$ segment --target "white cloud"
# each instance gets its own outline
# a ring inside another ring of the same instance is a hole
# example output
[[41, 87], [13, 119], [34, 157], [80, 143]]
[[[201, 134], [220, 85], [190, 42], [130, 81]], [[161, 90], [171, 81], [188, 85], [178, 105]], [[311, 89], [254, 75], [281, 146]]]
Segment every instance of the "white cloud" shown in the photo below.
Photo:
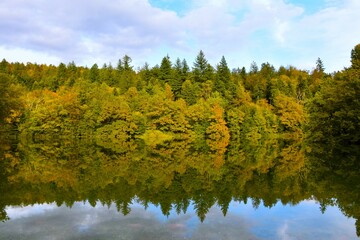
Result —
[[[308, 67], [315, 65], [315, 60], [319, 57], [323, 59], [326, 67], [331, 71], [334, 70], [340, 70], [344, 67], [349, 66], [350, 58], [350, 51], [356, 44], [360, 42], [360, 29], [353, 26], [360, 26], [360, 18], [357, 16], [360, 11], [360, 5], [358, 1], [349, 1], [345, 1], [340, 6], [327, 8], [315, 13], [312, 15], [303, 17], [297, 21], [292, 23], [287, 32], [287, 47], [295, 52], [298, 52], [298, 60], [294, 63]], [[309, 63], [312, 59], [314, 62]]]
[[279, 239], [284, 240], [290, 240], [292, 239], [288, 233], [288, 229], [289, 227], [287, 222], [283, 223], [277, 230], [277, 234]]
[[5, 0], [0, 3], [0, 46], [10, 49], [30, 49], [37, 52], [42, 52], [65, 61], [73, 59], [85, 62], [87, 58], [92, 58], [95, 53], [99, 59], [113, 60], [114, 54], [121, 54], [117, 58], [121, 57], [125, 54], [141, 55], [141, 52], [149, 48], [155, 48], [162, 44], [176, 45], [177, 41], [184, 33], [179, 26], [180, 20], [174, 12], [161, 10], [153, 7], [145, 0], [125, 1], [113, 1], [106, 4], [101, 1], [92, 0], [88, 1], [36, 1], [21, 1]]
[[359, 42], [360, 30], [353, 26], [359, 26], [360, 0], [328, 0], [323, 9], [310, 15], [306, 14], [303, 8], [282, 0], [241, 1], [237, 0], [193, 0], [190, 5], [192, 8], [179, 15], [174, 11], [164, 10], [151, 6], [147, 0], [118, 0], [107, 2], [96, 0], [83, 1], [9, 0], [1, 0], [0, 5], [0, 48], [2, 56], [8, 59], [23, 54], [17, 61], [24, 59], [32, 60], [39, 56], [35, 61], [48, 63], [55, 60], [66, 62], [74, 60], [76, 63], [89, 65], [95, 62], [115, 62], [126, 53], [134, 59], [134, 65], [140, 65], [150, 59], [158, 59], [159, 64], [162, 55], [168, 54], [173, 57], [187, 57], [188, 61], [192, 61], [200, 49], [204, 50], [211, 63], [215, 64], [224, 54], [231, 66], [249, 65], [253, 60], [263, 62], [267, 61], [276, 65], [291, 65], [311, 69], [318, 56], [322, 59], [328, 71], [339, 70], [348, 65], [350, 50]]
[[14, 47], [9, 48], [0, 46], [0, 55], [2, 60], [4, 57], [7, 61], [12, 62], [21, 62], [25, 63], [29, 62], [42, 64], [40, 63], [43, 63], [57, 65], [61, 62], [61, 59], [55, 56], [50, 55], [45, 53], [42, 51], [36, 51], [29, 49], [20, 48]]
[[15, 219], [31, 217], [35, 215], [44, 215], [47, 211], [56, 209], [57, 208], [56, 204], [36, 204], [32, 206], [11, 206], [6, 208], [6, 209], [7, 214], [11, 220]]

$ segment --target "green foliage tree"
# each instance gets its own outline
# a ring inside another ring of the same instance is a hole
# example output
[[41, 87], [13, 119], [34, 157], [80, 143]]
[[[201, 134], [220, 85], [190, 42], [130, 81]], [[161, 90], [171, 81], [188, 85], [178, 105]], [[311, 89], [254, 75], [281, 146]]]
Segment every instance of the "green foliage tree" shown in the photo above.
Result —
[[252, 74], [256, 74], [259, 70], [257, 63], [254, 61], [253, 61], [250, 66], [250, 71], [248, 71]]
[[321, 59], [319, 57], [316, 62], [316, 67], [315, 69], [320, 73], [324, 73], [325, 70], [324, 65]]
[[3, 59], [0, 63], [0, 72], [3, 73], [8, 73], [8, 69], [9, 63], [5, 60], [7, 59]]
[[220, 62], [217, 66], [217, 69], [216, 76], [214, 84], [214, 90], [217, 91], [224, 96], [226, 88], [229, 87], [230, 80], [231, 76], [230, 70], [227, 65], [227, 63], [224, 56], [223, 55]]
[[205, 57], [205, 55], [201, 49], [195, 60], [192, 73], [193, 75], [193, 80], [198, 83], [201, 83], [212, 79], [213, 68], [211, 66], [208, 62]]
[[172, 62], [171, 64], [170, 58], [171, 57], [167, 56], [163, 58], [160, 66], [159, 77], [160, 80], [165, 83], [169, 83], [171, 85], [174, 80], [173, 77]]
[[137, 86], [137, 82], [136, 75], [131, 64], [132, 60], [128, 55], [125, 55], [122, 60], [123, 61], [119, 61], [119, 63], [117, 69], [119, 72], [120, 73], [119, 82], [120, 93], [123, 94], [130, 88], [132, 87], [136, 87]]
[[341, 73], [336, 74], [331, 81], [326, 81], [322, 86], [320, 90], [308, 104], [308, 110], [310, 114], [309, 132], [313, 133], [309, 136], [313, 141], [328, 142], [332, 144], [338, 143], [357, 144], [360, 142], [360, 123], [359, 119], [360, 113], [360, 72], [358, 66], [358, 60], [359, 44], [351, 51], [351, 61], [353, 65]]
[[90, 68], [89, 77], [90, 81], [93, 82], [99, 82], [99, 69], [97, 64], [92, 64], [94, 65]]
[[359, 44], [355, 46], [353, 50], [352, 48], [351, 55], [351, 65], [352, 63], [351, 68], [354, 69], [359, 70], [360, 68], [360, 44]]

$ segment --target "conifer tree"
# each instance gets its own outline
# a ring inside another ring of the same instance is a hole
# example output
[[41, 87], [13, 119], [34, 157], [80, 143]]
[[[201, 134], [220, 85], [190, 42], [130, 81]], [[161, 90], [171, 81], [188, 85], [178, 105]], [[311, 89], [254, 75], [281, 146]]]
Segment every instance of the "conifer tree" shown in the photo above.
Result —
[[209, 69], [208, 61], [206, 59], [204, 54], [202, 50], [200, 50], [199, 54], [198, 54], [194, 63], [193, 72], [193, 78], [195, 82], [199, 82], [200, 83], [204, 82], [209, 79], [205, 78], [207, 77], [206, 74]]
[[122, 60], [124, 71], [131, 71], [133, 70], [133, 66], [131, 66], [132, 58], [127, 55], [125, 55]]
[[316, 62], [316, 70], [319, 72], [323, 73], [325, 69], [324, 66], [324, 65], [321, 59], [319, 57]]
[[7, 68], [9, 64], [4, 58], [0, 63], [0, 72], [5, 73], [7, 73]]
[[182, 61], [182, 72], [183, 76], [182, 80], [185, 81], [188, 75], [190, 69], [188, 65], [186, 60], [184, 58]]
[[253, 61], [250, 66], [250, 72], [251, 74], [255, 74], [259, 71], [258, 68], [257, 63], [254, 61]]
[[[169, 82], [169, 83], [176, 98], [178, 98], [180, 95], [181, 88], [183, 83], [185, 82], [187, 73], [183, 73], [183, 63], [178, 57], [177, 59], [174, 66], [173, 71], [174, 76], [173, 77], [173, 81]], [[186, 65], [186, 60], [185, 63]]]
[[[163, 81], [165, 83], [170, 83], [173, 77], [172, 70], [172, 64], [169, 56], [167, 56], [163, 58], [160, 67], [160, 71], [159, 80]], [[171, 86], [171, 83], [170, 84]]]
[[99, 78], [99, 69], [97, 64], [96, 63], [94, 64], [93, 65], [90, 70], [90, 74], [89, 77], [91, 82], [98, 82]]
[[231, 74], [230, 75], [230, 70], [227, 65], [227, 63], [224, 56], [223, 55], [220, 62], [217, 66], [217, 70], [216, 77], [214, 85], [214, 90], [220, 92], [224, 97], [225, 91], [230, 82], [230, 78]]

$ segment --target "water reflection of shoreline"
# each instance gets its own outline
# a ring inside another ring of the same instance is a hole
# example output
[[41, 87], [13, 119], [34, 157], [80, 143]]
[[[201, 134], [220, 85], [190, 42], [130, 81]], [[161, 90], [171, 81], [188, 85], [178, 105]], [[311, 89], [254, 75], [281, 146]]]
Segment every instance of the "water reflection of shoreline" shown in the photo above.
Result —
[[[202, 151], [203, 148], [192, 145], [184, 146], [182, 142], [176, 141], [154, 147], [145, 146], [138, 142], [121, 145], [127, 149], [115, 152], [110, 146], [94, 145], [90, 142], [74, 141], [54, 141], [37, 143], [19, 144], [14, 148], [3, 148], [5, 158], [1, 163], [1, 190], [4, 194], [0, 202], [0, 206], [3, 210], [1, 219], [6, 220], [7, 215], [6, 206], [25, 205], [54, 202], [59, 206], [64, 204], [71, 207], [79, 201], [86, 201], [94, 207], [99, 201], [106, 206], [114, 205], [118, 211], [125, 215], [131, 214], [133, 201], [137, 201], [145, 208], [152, 204], [158, 206], [164, 216], [170, 216], [173, 212], [187, 212], [189, 207], [193, 208], [200, 221], [206, 221], [212, 207], [218, 206], [224, 216], [230, 214], [230, 205], [233, 200], [242, 203], [251, 202], [252, 207], [256, 209], [262, 206], [273, 208], [280, 203], [285, 204], [296, 205], [307, 199], [314, 199], [320, 203], [320, 210], [325, 211], [328, 206], [338, 206], [345, 215], [357, 218], [357, 213], [359, 199], [353, 190], [354, 184], [359, 178], [355, 173], [351, 174], [351, 179], [345, 177], [351, 169], [348, 165], [340, 166], [342, 162], [336, 162], [337, 169], [330, 169], [323, 161], [310, 156], [306, 156], [302, 141], [272, 139], [268, 139], [256, 145], [243, 145], [237, 148], [230, 144], [227, 151]], [[284, 232], [285, 226], [280, 232]]]
[[127, 216], [120, 214], [114, 205], [104, 207], [99, 201], [94, 208], [87, 202], [77, 202], [70, 208], [63, 205], [59, 207], [55, 204], [38, 204], [21, 208], [7, 207], [7, 211], [12, 220], [0, 225], [0, 237], [31, 237], [28, 239], [43, 239], [50, 236], [54, 239], [114, 238], [119, 239], [290, 239], [324, 239], [324, 236], [328, 239], [357, 239], [353, 228], [354, 220], [346, 218], [334, 207], [330, 208], [324, 216], [318, 210], [318, 206], [311, 201], [302, 202], [296, 207], [277, 205], [270, 209], [262, 206], [255, 210], [251, 206], [232, 201], [229, 208], [229, 213], [225, 218], [219, 207], [214, 206], [210, 209], [204, 222], [199, 221], [194, 208], [190, 205], [187, 214], [178, 214], [174, 210], [165, 219], [160, 208], [151, 204], [145, 210], [141, 204], [135, 203], [130, 206], [132, 210]]

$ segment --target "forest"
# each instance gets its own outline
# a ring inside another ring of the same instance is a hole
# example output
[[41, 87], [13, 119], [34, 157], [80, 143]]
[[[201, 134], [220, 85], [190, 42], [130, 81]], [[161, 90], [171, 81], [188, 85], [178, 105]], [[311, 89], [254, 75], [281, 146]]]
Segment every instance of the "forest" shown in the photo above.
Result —
[[57, 66], [29, 63], [9, 63], [4, 59], [0, 64], [0, 123], [2, 135], [12, 131], [25, 138], [33, 138], [49, 136], [87, 138], [93, 138], [113, 144], [125, 145], [136, 139], [141, 139], [148, 145], [166, 144], [172, 141], [183, 141], [194, 142], [210, 151], [225, 150], [230, 145], [235, 146], [246, 140], [255, 144], [263, 139], [272, 138], [305, 138], [313, 143], [359, 145], [360, 139], [360, 43], [351, 50], [351, 66], [343, 70], [329, 74], [325, 72], [322, 60], [318, 58], [312, 71], [301, 70], [291, 66], [275, 68], [270, 63], [262, 63], [260, 67], [253, 61], [248, 72], [244, 67], [230, 70], [224, 56], [215, 67], [209, 64], [204, 53], [200, 50], [191, 68], [185, 59], [172, 61], [169, 56], [165, 56], [159, 65], [150, 68], [148, 64], [135, 70], [130, 57], [125, 55], [114, 68], [111, 64], [105, 64], [100, 68], [96, 63], [90, 68], [77, 65], [73, 62], [66, 65], [62, 63]]
[[319, 203], [321, 211], [325, 211], [327, 206], [337, 206], [346, 216], [356, 218], [356, 231], [360, 237], [360, 177], [360, 47], [359, 43], [350, 53], [351, 66], [335, 73], [327, 73], [321, 59], [317, 59], [311, 72], [289, 66], [276, 69], [269, 63], [263, 63], [260, 67], [253, 61], [248, 72], [244, 67], [230, 70], [224, 56], [214, 68], [207, 61], [204, 53], [200, 51], [191, 67], [185, 59], [172, 61], [168, 55], [163, 58], [160, 65], [151, 67], [147, 64], [136, 70], [129, 55], [120, 59], [116, 67], [106, 63], [100, 68], [96, 63], [90, 68], [78, 66], [73, 62], [57, 66], [28, 63], [10, 63], [3, 59], [0, 65], [0, 191], [4, 194], [0, 200], [0, 221], [9, 221], [6, 206], [56, 202], [59, 206], [63, 204], [70, 207], [77, 201], [87, 201], [93, 206], [100, 203], [108, 206], [115, 204], [119, 212], [128, 215], [132, 202], [138, 202], [146, 208], [150, 203], [160, 206], [164, 215], [169, 215], [170, 211], [186, 212], [191, 202], [200, 220], [204, 220], [210, 208], [217, 203], [225, 216], [232, 200], [245, 203], [251, 201], [254, 209], [261, 204], [270, 208], [280, 201], [284, 204], [295, 205], [306, 199], [313, 199]]

